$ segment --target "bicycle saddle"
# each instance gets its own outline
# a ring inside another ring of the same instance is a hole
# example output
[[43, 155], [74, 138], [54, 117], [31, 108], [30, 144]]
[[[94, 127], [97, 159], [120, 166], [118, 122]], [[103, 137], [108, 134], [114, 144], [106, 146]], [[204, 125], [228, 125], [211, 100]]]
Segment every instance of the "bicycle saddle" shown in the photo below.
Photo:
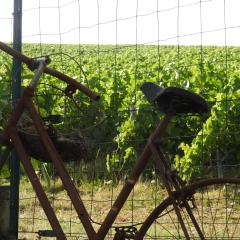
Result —
[[156, 103], [158, 109], [162, 112], [166, 114], [182, 114], [193, 113], [202, 114], [208, 112], [208, 106], [205, 100], [200, 96], [195, 93], [176, 87], [172, 87], [162, 88], [155, 84], [150, 82], [145, 82], [141, 87], [142, 91], [150, 102]]

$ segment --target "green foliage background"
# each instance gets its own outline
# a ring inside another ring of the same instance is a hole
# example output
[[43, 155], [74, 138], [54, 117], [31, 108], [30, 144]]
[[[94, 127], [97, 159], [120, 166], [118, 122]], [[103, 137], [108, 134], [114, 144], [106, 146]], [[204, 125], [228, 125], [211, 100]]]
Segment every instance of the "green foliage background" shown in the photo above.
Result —
[[[173, 164], [185, 179], [202, 176], [207, 166], [215, 160], [217, 151], [224, 163], [238, 163], [240, 159], [239, 148], [239, 91], [240, 80], [239, 61], [240, 47], [174, 46], [153, 46], [135, 45], [129, 46], [119, 45], [115, 46], [79, 45], [43, 45], [25, 44], [22, 51], [28, 56], [51, 55], [51, 67], [63, 72], [91, 88], [101, 95], [101, 101], [94, 103], [78, 92], [74, 96], [75, 103], [64, 97], [60, 89], [64, 89], [67, 85], [45, 74], [39, 85], [35, 101], [42, 116], [59, 113], [64, 116], [64, 123], [57, 127], [67, 132], [77, 131], [84, 135], [91, 143], [91, 149], [88, 161], [96, 160], [96, 164], [101, 168], [102, 174], [112, 176], [116, 169], [124, 172], [128, 171], [136, 160], [147, 138], [158, 122], [161, 117], [161, 113], [148, 103], [140, 90], [141, 84], [146, 81], [154, 82], [163, 87], [170, 86], [181, 87], [195, 92], [201, 95], [208, 101], [211, 108], [210, 114], [202, 118], [181, 116], [175, 119], [169, 128], [165, 139], [161, 144], [165, 149]], [[7, 115], [5, 106], [10, 102], [11, 74], [11, 58], [0, 52], [0, 83], [1, 87], [0, 112], [0, 124], [3, 125]], [[25, 86], [33, 74], [24, 67], [22, 77]], [[84, 75], [78, 64], [83, 67]]]

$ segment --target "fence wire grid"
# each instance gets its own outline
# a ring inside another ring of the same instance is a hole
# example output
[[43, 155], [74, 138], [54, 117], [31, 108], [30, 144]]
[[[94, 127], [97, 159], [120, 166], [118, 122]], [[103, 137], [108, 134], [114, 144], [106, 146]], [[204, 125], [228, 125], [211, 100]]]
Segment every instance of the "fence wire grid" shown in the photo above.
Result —
[[[85, 0], [57, 0], [51, 1], [43, 0], [33, 1], [23, 0], [23, 27], [22, 31], [23, 51], [26, 55], [33, 56], [50, 55], [52, 60], [51, 66], [78, 79], [83, 83], [103, 95], [104, 104], [96, 106], [86, 102], [84, 97], [77, 95], [75, 99], [68, 100], [62, 92], [63, 86], [46, 77], [41, 82], [35, 101], [39, 111], [43, 115], [53, 114], [52, 109], [61, 105], [61, 113], [69, 132], [85, 133], [88, 138], [97, 138], [91, 144], [102, 150], [94, 152], [94, 157], [90, 155], [92, 161], [82, 161], [65, 164], [85, 204], [95, 229], [98, 229], [104, 217], [112, 205], [134, 162], [124, 163], [127, 148], [134, 148], [138, 156], [148, 136], [153, 127], [152, 123], [162, 116], [147, 104], [141, 105], [144, 99], [139, 88], [144, 81], [153, 81], [163, 86], [176, 86], [198, 91], [214, 109], [227, 108], [222, 113], [222, 122], [219, 131], [226, 135], [226, 139], [232, 138], [236, 143], [240, 131], [239, 124], [239, 115], [227, 115], [230, 108], [234, 113], [239, 112], [240, 93], [235, 93], [239, 87], [240, 20], [235, 0], [173, 0], [169, 1], [147, 0], [137, 0], [133, 1], [119, 0], [112, 1], [100, 0], [89, 1]], [[114, 226], [139, 226], [152, 209], [167, 196], [156, 173], [154, 164], [150, 164], [129, 197]], [[88, 239], [72, 204], [66, 193], [51, 164], [38, 164], [33, 160], [39, 177], [68, 239]], [[51, 227], [31, 186], [23, 170], [21, 171], [19, 217], [19, 239], [49, 239], [43, 236]], [[166, 141], [167, 151], [173, 163], [175, 155], [168, 152], [173, 148], [177, 149], [182, 141], [189, 143], [198, 136], [204, 137], [208, 133], [204, 124], [205, 119], [190, 118], [181, 117], [174, 120]], [[234, 151], [224, 151], [219, 143], [211, 154], [211, 161], [205, 164], [205, 177], [239, 176], [238, 148]], [[13, 1], [0, 0], [0, 41], [12, 44], [13, 32]], [[0, 61], [5, 63], [0, 68], [1, 99], [11, 102], [11, 59], [1, 52]], [[144, 134], [127, 137], [121, 142], [126, 130], [124, 123], [131, 119], [135, 127], [144, 123], [144, 116], [151, 116], [149, 129], [142, 129]], [[210, 80], [215, 79], [219, 95], [209, 91]], [[23, 67], [23, 86], [32, 75]], [[0, 182], [4, 185], [10, 183], [4, 172], [0, 177]], [[194, 126], [186, 133], [172, 129], [185, 127]], [[81, 106], [90, 105], [90, 110], [81, 112]], [[106, 239], [112, 239], [115, 233], [113, 228]], [[10, 107], [4, 103], [1, 114], [5, 116], [3, 110]], [[204, 143], [200, 157], [205, 158]], [[212, 132], [212, 137], [220, 138], [218, 133]], [[122, 92], [126, 95], [130, 92], [129, 97], [117, 95]], [[105, 96], [112, 93], [110, 100]], [[0, 117], [1, 127], [4, 120]], [[224, 147], [231, 149], [232, 144]], [[101, 135], [101, 131], [106, 131], [105, 135]], [[91, 116], [97, 113], [97, 118]]]

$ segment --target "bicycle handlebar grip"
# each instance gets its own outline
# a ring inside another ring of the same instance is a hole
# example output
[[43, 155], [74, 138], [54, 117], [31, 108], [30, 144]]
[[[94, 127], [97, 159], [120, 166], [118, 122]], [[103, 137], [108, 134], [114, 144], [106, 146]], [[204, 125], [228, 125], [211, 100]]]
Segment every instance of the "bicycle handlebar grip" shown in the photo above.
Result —
[[[60, 79], [73, 86], [85, 94], [90, 98], [94, 100], [98, 100], [100, 97], [100, 96], [74, 79], [56, 70], [46, 67], [44, 70], [44, 72]], [[28, 67], [32, 70], [34, 70], [36, 68], [35, 64], [36, 66], [35, 60], [24, 55], [0, 41], [0, 49], [7, 53], [13, 57], [14, 57], [28, 65]]]

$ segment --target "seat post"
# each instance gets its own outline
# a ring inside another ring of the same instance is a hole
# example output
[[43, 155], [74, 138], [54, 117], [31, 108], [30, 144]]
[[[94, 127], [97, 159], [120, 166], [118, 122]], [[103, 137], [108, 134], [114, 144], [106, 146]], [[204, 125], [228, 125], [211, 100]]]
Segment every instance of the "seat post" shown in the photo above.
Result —
[[[158, 150], [156, 146], [156, 140], [158, 139], [162, 136], [162, 126], [166, 127], [163, 130], [165, 130], [169, 123], [173, 114], [166, 114], [164, 118], [159, 125], [156, 130], [150, 138], [149, 137], [148, 145], [155, 160], [156, 166], [159, 172], [163, 182], [164, 186], [165, 186], [169, 196], [172, 200], [174, 210], [180, 223], [182, 229], [184, 233], [185, 239], [190, 240], [190, 238], [186, 227], [181, 214], [179, 210], [177, 201], [174, 197], [171, 187], [172, 186], [170, 185], [175, 183], [170, 180], [168, 175], [171, 171], [170, 167], [168, 166], [165, 158], [161, 151]], [[166, 121], [167, 120], [166, 124], [162, 125], [162, 123]], [[160, 136], [157, 135], [159, 134]]]
[[155, 160], [156, 164], [156, 166], [162, 179], [164, 182], [164, 183], [169, 181], [170, 180], [168, 175], [171, 171], [170, 163], [168, 162], [166, 158], [162, 152], [158, 146], [157, 148], [157, 144], [161, 138], [171, 119], [174, 114], [166, 114], [154, 132], [150, 137], [149, 137], [147, 146], [148, 145]]
[[147, 164], [152, 154], [151, 148], [151, 144], [150, 143], [156, 139], [160, 139], [163, 135], [171, 119], [172, 115], [168, 114], [167, 113], [158, 125], [154, 132], [149, 138], [148, 142], [143, 150], [141, 155], [140, 155], [136, 164], [132, 170], [132, 172], [129, 177], [114, 203], [111, 209], [102, 224], [97, 233], [96, 240], [100, 240], [105, 238], [107, 234], [108, 230], [109, 230], [113, 223], [128, 197], [138, 179], [140, 175], [143, 171]]
[[155, 142], [156, 139], [160, 140], [169, 124], [174, 114], [170, 113], [169, 113], [165, 115], [164, 115], [163, 119], [162, 119], [153, 133], [149, 138], [148, 142]]

